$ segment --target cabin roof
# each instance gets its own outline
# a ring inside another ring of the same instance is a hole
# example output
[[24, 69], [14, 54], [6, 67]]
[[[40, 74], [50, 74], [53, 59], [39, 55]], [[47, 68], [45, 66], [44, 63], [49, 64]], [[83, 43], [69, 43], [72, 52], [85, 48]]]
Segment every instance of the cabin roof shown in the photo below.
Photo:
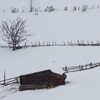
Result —
[[35, 75], [44, 73], [49, 72], [47, 73], [53, 72], [49, 69], [47, 70], [41, 71], [33, 73], [22, 75], [20, 75], [20, 77], [27, 76]]
[[47, 70], [45, 70], [33, 73], [22, 75], [20, 76], [21, 80], [23, 77], [23, 79], [27, 79], [31, 77], [31, 78], [34, 77], [34, 78], [48, 76], [54, 76], [58, 78], [63, 78], [61, 79], [66, 78], [62, 75], [54, 72], [49, 69]]

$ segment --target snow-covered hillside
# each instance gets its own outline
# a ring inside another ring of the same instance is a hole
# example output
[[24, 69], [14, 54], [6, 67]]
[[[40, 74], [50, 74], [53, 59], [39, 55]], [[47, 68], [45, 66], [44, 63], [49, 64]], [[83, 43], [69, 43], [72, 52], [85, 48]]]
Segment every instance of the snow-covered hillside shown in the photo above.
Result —
[[[100, 3], [100, 1], [98, 0], [58, 0], [60, 1], [56, 0], [41, 0], [43, 1], [39, 0], [33, 0], [33, 5], [36, 7], [43, 7], [51, 5], [54, 5], [56, 7], [61, 7], [69, 5], [71, 6], [75, 5], [73, 6], [78, 5], [86, 4], [89, 5], [95, 5]], [[23, 7], [27, 7], [28, 8], [30, 4], [30, 0], [1, 0], [0, 3], [0, 8], [4, 8], [15, 7], [19, 8]]]
[[68, 79], [66, 80], [70, 82], [68, 83], [64, 86], [60, 86], [52, 89], [36, 90], [31, 91], [19, 92], [8, 95], [4, 98], [1, 100], [18, 100], [16, 99], [20, 100], [24, 99], [25, 100], [34, 100], [32, 99], [41, 100], [39, 99], [44, 100], [52, 100], [50, 99], [57, 100], [63, 100], [67, 99], [72, 100], [95, 100], [100, 98], [99, 91], [100, 93], [100, 89], [98, 88], [100, 83], [100, 81], [98, 77], [100, 74], [100, 68], [96, 68], [98, 69], [94, 69], [89, 71], [74, 73], [68, 74]]
[[[50, 13], [42, 12], [35, 16], [33, 11], [32, 13], [27, 12], [23, 13], [19, 12], [14, 14], [10, 12], [11, 7], [15, 7], [22, 10], [23, 9], [27, 11], [29, 10], [29, 4], [30, 6], [29, 0], [0, 0], [0, 25], [2, 20], [7, 20], [7, 21], [15, 19], [18, 17], [20, 17], [27, 20], [27, 22], [28, 28], [27, 26], [28, 33], [32, 34], [32, 37], [29, 37], [27, 44], [31, 44], [31, 42], [40, 41], [41, 43], [44, 41], [48, 41], [50, 42], [55, 41], [58, 43], [63, 43], [63, 41], [68, 42], [66, 41], [71, 41], [75, 42], [78, 40], [92, 41], [96, 42], [96, 41], [100, 40], [100, 9], [96, 8], [97, 5], [100, 5], [100, 1], [98, 0], [43, 0], [34, 0], [33, 6], [38, 7], [42, 8], [43, 9], [47, 6], [53, 5], [55, 7], [61, 10], [55, 11]], [[2, 80], [3, 78], [4, 69], [6, 72], [6, 78], [15, 77], [19, 76], [24, 74], [31, 73], [43, 70], [50, 69], [55, 72], [59, 73], [63, 73], [62, 67], [75, 65], [84, 64], [92, 62], [100, 62], [100, 57], [99, 53], [100, 51], [100, 47], [69, 47], [67, 46], [63, 47], [58, 46], [60, 47], [43, 47], [25, 48], [14, 51], [13, 51], [9, 48], [0, 48], [0, 80]], [[68, 73], [68, 78], [65, 80], [68, 82], [65, 86], [61, 86], [51, 89], [36, 90], [34, 91], [17, 92], [18, 88], [18, 86], [2, 87], [0, 87], [0, 99], [5, 100], [34, 100], [32, 99], [39, 100], [66, 100], [64, 99], [73, 100], [99, 100], [100, 97], [99, 92], [100, 92], [99, 88], [100, 80], [98, 76], [100, 75], [100, 71], [99, 73], [100, 67], [86, 71], [72, 73]], [[73, 12], [75, 11], [66, 11], [62, 10], [65, 6], [69, 5], [67, 6], [71, 8], [74, 6], [80, 6], [84, 4], [87, 4], [85, 5], [96, 7], [95, 8], [94, 10], [88, 10], [85, 12], [79, 11]], [[5, 44], [6, 44], [0, 37], [0, 44], [4, 45]], [[1, 13], [4, 9], [6, 13]], [[1, 33], [0, 36], [1, 38]]]

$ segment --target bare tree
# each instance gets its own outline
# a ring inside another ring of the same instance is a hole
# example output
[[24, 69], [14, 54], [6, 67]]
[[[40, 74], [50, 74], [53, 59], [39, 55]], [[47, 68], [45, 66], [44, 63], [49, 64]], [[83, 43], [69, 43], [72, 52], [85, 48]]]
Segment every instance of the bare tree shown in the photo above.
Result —
[[5, 42], [7, 42], [8, 45], [14, 49], [12, 50], [16, 50], [18, 46], [19, 47], [21, 46], [19, 44], [26, 40], [27, 40], [27, 35], [28, 37], [26, 29], [26, 20], [20, 19], [22, 18], [18, 18], [12, 21], [6, 22], [8, 21], [2, 21], [1, 28], [0, 26], [1, 30], [2, 38]]

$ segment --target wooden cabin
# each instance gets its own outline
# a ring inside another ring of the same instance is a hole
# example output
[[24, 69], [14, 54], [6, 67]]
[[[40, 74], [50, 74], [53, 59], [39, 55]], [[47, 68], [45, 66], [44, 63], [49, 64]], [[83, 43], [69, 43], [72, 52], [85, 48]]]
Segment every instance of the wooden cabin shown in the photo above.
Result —
[[21, 75], [20, 78], [20, 89], [19, 90], [21, 91], [26, 90], [41, 89], [46, 88], [50, 88], [55, 87], [61, 85], [65, 85], [65, 81], [66, 77], [64, 74], [62, 75], [55, 73], [50, 70], [46, 70], [38, 72], [25, 75]]

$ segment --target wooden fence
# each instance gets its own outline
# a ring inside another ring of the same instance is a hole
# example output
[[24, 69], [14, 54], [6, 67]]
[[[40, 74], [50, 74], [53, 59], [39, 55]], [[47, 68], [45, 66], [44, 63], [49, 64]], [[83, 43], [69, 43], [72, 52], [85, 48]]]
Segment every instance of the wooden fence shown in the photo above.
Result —
[[[34, 47], [41, 47], [54, 46], [100, 46], [100, 42], [98, 41], [95, 42], [91, 41], [85, 41], [87, 42], [83, 41], [76, 41], [78, 42], [66, 41], [68, 42], [63, 41], [62, 43], [58, 43], [55, 41], [50, 42], [46, 41], [42, 42], [38, 41], [33, 43], [32, 41], [30, 44], [26, 43], [23, 43], [25, 44], [21, 46], [17, 46], [17, 49], [23, 48]], [[0, 48], [12, 48], [12, 46], [1, 45], [0, 43]]]
[[[83, 65], [73, 66], [66, 67], [68, 66], [66, 66], [62, 68], [65, 74], [66, 73], [74, 72], [81, 71], [95, 68], [100, 66], [100, 62], [98, 63], [91, 63]], [[5, 86], [10, 85], [19, 84], [20, 82], [20, 77], [12, 77], [14, 78], [5, 79], [0, 81], [0, 85], [4, 85]]]
[[19, 77], [13, 77], [15, 78], [11, 78], [3, 80], [0, 81], [0, 85], [4, 85], [5, 86], [13, 84], [15, 84], [19, 83]]
[[100, 42], [98, 41], [95, 42], [91, 41], [85, 41], [87, 42], [83, 41], [76, 41], [78, 42], [66, 41], [68, 42], [63, 41], [62, 43], [58, 43], [55, 41], [50, 42], [46, 41], [42, 42], [38, 41], [33, 43], [31, 41], [31, 45], [27, 45], [27, 43], [24, 44], [26, 45], [21, 46], [25, 48], [26, 47], [37, 47], [50, 46], [100, 46]]
[[66, 66], [61, 69], [63, 69], [65, 73], [73, 72], [86, 70], [98, 67], [100, 66], [100, 63], [91, 63], [84, 65], [72, 66], [68, 67]]

